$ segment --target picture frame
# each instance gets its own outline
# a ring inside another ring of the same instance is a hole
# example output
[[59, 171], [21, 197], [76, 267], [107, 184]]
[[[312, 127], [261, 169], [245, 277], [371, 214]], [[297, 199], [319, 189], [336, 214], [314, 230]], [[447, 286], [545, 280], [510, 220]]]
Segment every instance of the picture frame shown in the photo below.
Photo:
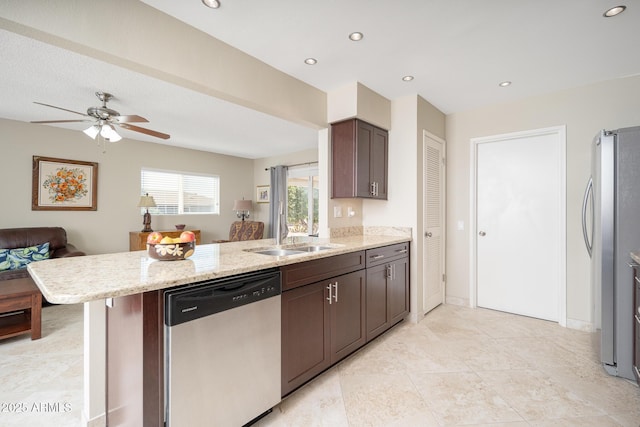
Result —
[[269, 185], [260, 185], [262, 186], [257, 186], [256, 191], [256, 202], [259, 203], [269, 203], [271, 198], [271, 194], [270, 187]]
[[32, 210], [48, 210], [53, 211], [57, 210], [72, 211], [97, 211], [97, 191], [98, 163], [38, 156], [33, 156], [32, 173]]

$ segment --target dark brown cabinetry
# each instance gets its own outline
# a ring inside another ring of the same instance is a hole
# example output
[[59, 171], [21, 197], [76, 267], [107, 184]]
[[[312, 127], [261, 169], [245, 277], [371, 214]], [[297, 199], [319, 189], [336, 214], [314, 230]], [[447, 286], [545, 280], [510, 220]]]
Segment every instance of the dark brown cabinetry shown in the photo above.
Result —
[[409, 311], [409, 273], [408, 242], [365, 251], [366, 253], [367, 276], [366, 289], [366, 337], [368, 341], [378, 336], [403, 319]]
[[358, 119], [352, 119], [331, 124], [332, 156], [332, 198], [360, 198], [387, 199], [388, 153], [388, 131], [377, 127]]
[[633, 282], [634, 290], [634, 345], [633, 366], [634, 374], [639, 385], [640, 385], [640, 266], [634, 263], [634, 284]]
[[[283, 281], [282, 308], [282, 396], [286, 395], [304, 383], [365, 344], [365, 287], [364, 252], [348, 254], [282, 267]], [[337, 272], [344, 272], [345, 269], [357, 270], [344, 274], [333, 276]], [[323, 279], [313, 283], [307, 282], [319, 277]]]

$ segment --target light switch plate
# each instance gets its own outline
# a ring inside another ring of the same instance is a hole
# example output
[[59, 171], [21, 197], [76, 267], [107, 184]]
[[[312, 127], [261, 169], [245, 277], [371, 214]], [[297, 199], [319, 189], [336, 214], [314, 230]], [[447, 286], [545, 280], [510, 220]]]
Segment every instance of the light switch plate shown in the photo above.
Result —
[[342, 217], [342, 207], [340, 206], [334, 206], [334, 217], [337, 218]]

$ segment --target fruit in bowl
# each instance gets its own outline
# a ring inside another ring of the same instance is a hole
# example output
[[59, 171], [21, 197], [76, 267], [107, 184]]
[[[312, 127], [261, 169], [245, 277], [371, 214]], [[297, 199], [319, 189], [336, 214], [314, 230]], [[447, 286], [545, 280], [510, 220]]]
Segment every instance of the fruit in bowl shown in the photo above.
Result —
[[194, 234], [191, 232], [183, 232], [180, 237], [174, 238], [167, 236], [163, 236], [158, 232], [152, 232], [147, 239], [147, 251], [149, 256], [154, 259], [166, 261], [175, 260], [182, 260], [187, 258], [194, 254], [196, 244], [195, 241], [195, 234], [192, 240], [190, 235], [181, 236], [182, 234], [189, 233]]

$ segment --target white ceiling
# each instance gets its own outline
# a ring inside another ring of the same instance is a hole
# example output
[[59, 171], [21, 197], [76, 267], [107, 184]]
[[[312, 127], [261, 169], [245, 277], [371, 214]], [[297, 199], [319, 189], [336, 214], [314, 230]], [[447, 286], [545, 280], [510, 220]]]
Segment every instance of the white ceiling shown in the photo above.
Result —
[[[616, 18], [602, 18], [605, 9], [618, 4], [618, 0], [395, 0], [328, 0], [311, 2], [300, 0], [222, 0], [220, 9], [206, 9], [199, 0], [142, 0], [149, 5], [191, 25], [285, 72], [326, 92], [357, 81], [389, 99], [418, 94], [447, 114], [640, 73], [638, 46], [640, 22], [640, 0], [623, 0], [628, 9]], [[167, 141], [120, 129], [123, 137], [252, 158], [266, 157], [316, 147], [317, 131], [157, 80], [0, 29], [0, 55], [3, 65], [0, 71], [0, 117], [22, 121], [82, 118], [73, 114], [33, 104], [35, 100], [80, 112], [100, 104], [93, 94], [98, 89], [115, 94], [109, 106], [123, 114], [138, 114], [150, 120], [142, 126], [172, 135]], [[364, 40], [352, 43], [347, 35], [355, 30], [364, 33]], [[84, 129], [86, 124], [58, 125], [70, 129]], [[308, 56], [319, 61], [314, 67], [303, 63]], [[498, 83], [507, 79], [514, 83], [503, 89]], [[401, 80], [405, 74], [416, 78], [408, 83]]]

